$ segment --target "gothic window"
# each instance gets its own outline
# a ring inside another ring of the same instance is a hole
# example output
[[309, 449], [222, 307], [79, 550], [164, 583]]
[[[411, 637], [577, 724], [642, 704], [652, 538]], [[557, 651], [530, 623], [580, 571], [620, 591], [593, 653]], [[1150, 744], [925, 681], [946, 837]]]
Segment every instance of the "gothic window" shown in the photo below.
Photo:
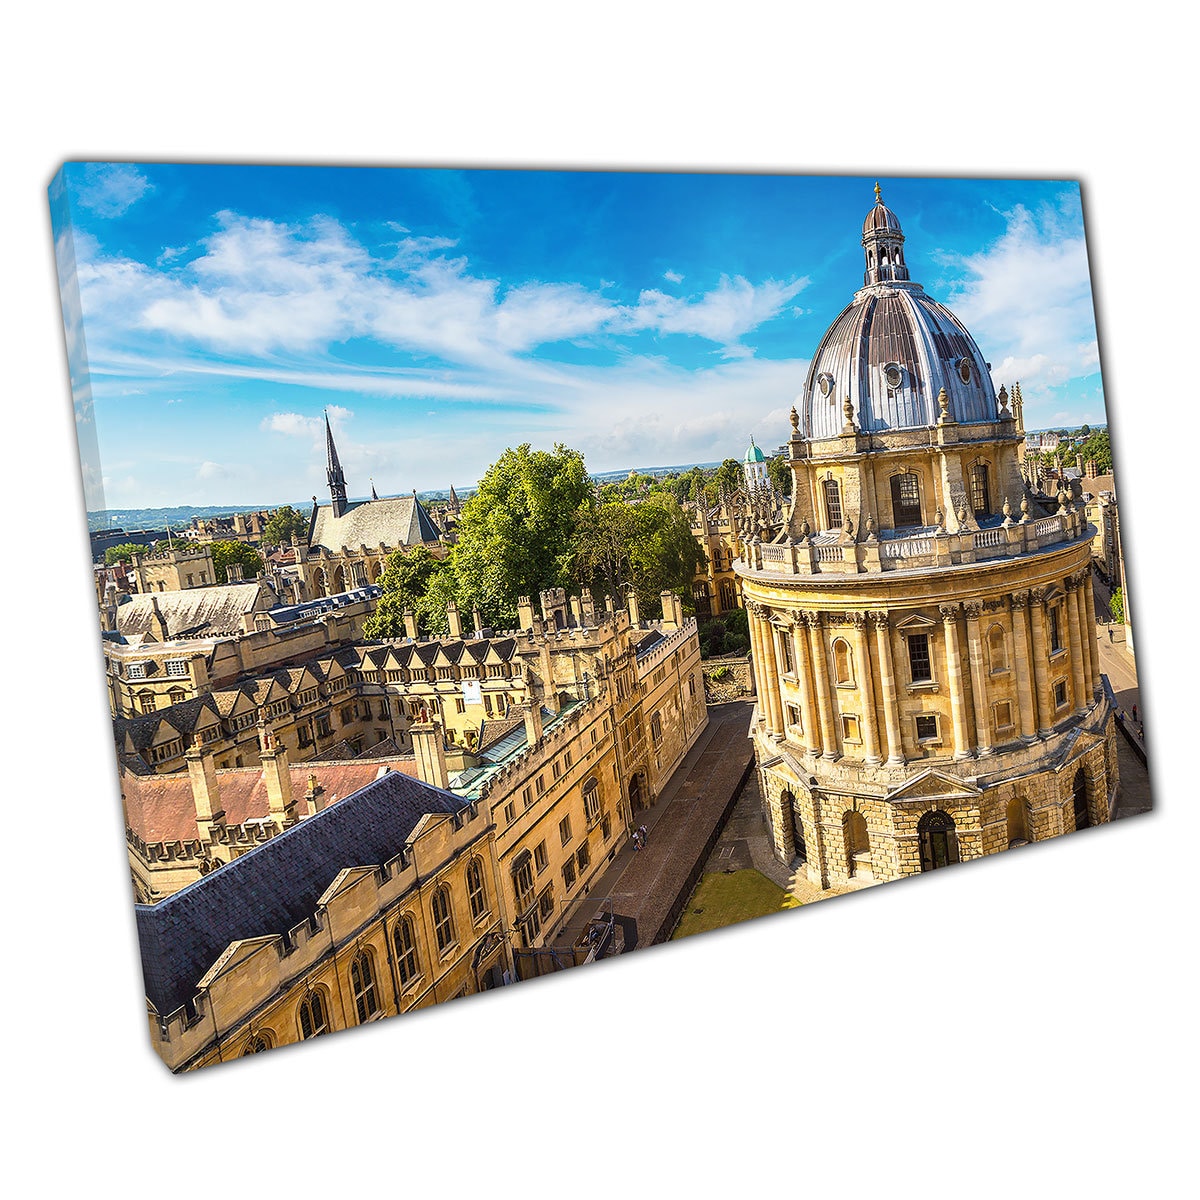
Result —
[[839, 485], [837, 481], [832, 479], [826, 479], [823, 484], [828, 529], [840, 529], [843, 523], [843, 519]]
[[918, 824], [921, 866], [923, 872], [953, 864], [959, 862], [959, 851], [954, 821], [948, 814], [939, 810], [934, 810], [924, 814]]
[[586, 820], [589, 827], [595, 824], [600, 816], [600, 793], [598, 780], [593, 776], [585, 784], [583, 788], [583, 801]]
[[449, 889], [443, 885], [435, 891], [432, 900], [432, 911], [435, 937], [439, 952], [443, 953], [456, 941], [450, 901]]
[[911, 679], [913, 683], [933, 682], [928, 634], [914, 634], [907, 637]]
[[853, 653], [848, 643], [844, 639], [838, 638], [833, 644], [835, 680], [838, 685], [853, 685]]
[[258, 1053], [269, 1050], [271, 1046], [270, 1036], [265, 1033], [260, 1032], [250, 1037], [247, 1041], [242, 1051], [242, 1056]]
[[379, 1013], [380, 1009], [377, 992], [372, 957], [368, 949], [363, 949], [350, 963], [350, 979], [357, 1015], [358, 1023], [363, 1023]]
[[513, 870], [513, 887], [518, 909], [524, 909], [532, 898], [534, 882], [531, 862], [532, 857], [527, 850], [518, 858]]
[[489, 910], [482, 860], [475, 857], [467, 867], [466, 878], [470, 910], [473, 921], [478, 922]]
[[329, 1014], [323, 991], [319, 989], [309, 992], [299, 1006], [299, 1019], [301, 1038], [305, 1040], [329, 1032]]
[[987, 516], [991, 512], [988, 477], [989, 477], [988, 466], [984, 463], [976, 463], [971, 467], [970, 480], [972, 505], [977, 519]]
[[918, 478], [916, 474], [909, 473], [891, 476], [891, 488], [894, 524], [897, 528], [907, 526], [920, 526], [923, 521]]
[[400, 981], [402, 986], [406, 986], [419, 975], [419, 964], [414, 936], [412, 918], [406, 915], [401, 917], [397, 922], [394, 933], [394, 944]]

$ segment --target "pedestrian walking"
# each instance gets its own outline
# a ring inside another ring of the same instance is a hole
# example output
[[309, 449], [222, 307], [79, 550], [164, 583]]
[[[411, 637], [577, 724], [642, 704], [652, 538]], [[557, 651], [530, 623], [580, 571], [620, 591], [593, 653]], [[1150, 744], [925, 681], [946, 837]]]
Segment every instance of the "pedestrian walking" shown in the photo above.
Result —
[[641, 851], [642, 845], [640, 832], [635, 830], [632, 836], [632, 840], [635, 846], [635, 850]]
[[643, 845], [645, 844], [648, 834], [647, 826], [644, 824], [640, 826], [638, 831], [641, 843]]
[[1134, 721], [1137, 722], [1138, 720], [1138, 707], [1136, 703], [1132, 707], [1132, 716]]
[[1108, 638], [1111, 645], [1114, 641], [1114, 636], [1113, 631], [1110, 626], [1108, 630]]

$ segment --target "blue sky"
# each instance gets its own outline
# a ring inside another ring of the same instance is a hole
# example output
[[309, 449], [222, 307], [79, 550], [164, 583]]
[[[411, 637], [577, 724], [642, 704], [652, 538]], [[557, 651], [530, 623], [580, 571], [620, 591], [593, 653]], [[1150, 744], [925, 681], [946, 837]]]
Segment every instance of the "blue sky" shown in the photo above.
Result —
[[[565, 442], [583, 451], [591, 471], [740, 457], [750, 436], [772, 448], [788, 436], [788, 415], [820, 337], [862, 283], [861, 222], [874, 200], [874, 178], [80, 163], [66, 165], [50, 191], [88, 510], [182, 504], [272, 504], [325, 494], [322, 412], [331, 414], [351, 496], [469, 484], [510, 444]], [[884, 179], [883, 198], [902, 221], [911, 276], [962, 318], [992, 365], [996, 386], [1021, 380], [1028, 427], [1106, 421], [1079, 193], [1074, 182]]]

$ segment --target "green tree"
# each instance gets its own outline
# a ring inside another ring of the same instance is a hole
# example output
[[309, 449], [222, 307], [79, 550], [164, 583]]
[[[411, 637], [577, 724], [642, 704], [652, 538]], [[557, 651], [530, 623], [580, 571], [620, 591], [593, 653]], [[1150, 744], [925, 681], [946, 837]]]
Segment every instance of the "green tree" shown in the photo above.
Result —
[[1091, 435], [1079, 450], [1085, 464], [1090, 460], [1095, 460], [1097, 464], [1097, 469], [1100, 474], [1110, 474], [1112, 470], [1112, 457], [1111, 446], [1107, 430], [1098, 430]]
[[726, 458], [715, 472], [714, 480], [718, 492], [732, 493], [742, 488], [744, 481], [742, 466], [736, 459]]
[[779, 492], [786, 497], [791, 495], [792, 485], [792, 473], [787, 459], [782, 456], [776, 456], [767, 460], [767, 469], [769, 477]]
[[228, 581], [228, 568], [231, 564], [240, 563], [243, 569], [243, 579], [248, 581], [257, 577], [263, 570], [263, 560], [260, 554], [247, 544], [236, 541], [214, 541], [209, 547], [214, 565], [216, 582], [221, 585]]
[[1124, 619], [1124, 602], [1122, 589], [1118, 588], [1112, 593], [1109, 603], [1109, 609], [1114, 621], [1118, 623], [1123, 623]]
[[147, 555], [150, 551], [150, 547], [146, 545], [133, 543], [124, 543], [108, 548], [105, 552], [105, 566], [111, 566], [118, 562], [130, 561], [134, 555]]
[[1089, 425], [1085, 423], [1080, 427], [1079, 434], [1085, 439], [1089, 438], [1092, 432]]
[[400, 638], [406, 636], [403, 613], [410, 608], [416, 613], [418, 628], [425, 632], [442, 633], [449, 631], [445, 608], [452, 597], [458, 603], [458, 580], [452, 558], [439, 559], [423, 546], [394, 551], [388, 559], [380, 581], [383, 592], [374, 612], [364, 625], [365, 636], [379, 638]]
[[275, 510], [264, 526], [263, 535], [263, 542], [270, 546], [281, 546], [286, 544], [294, 537], [298, 540], [306, 534], [309, 520], [291, 506], [287, 505]]
[[502, 624], [505, 619], [515, 619], [517, 600], [522, 594], [534, 598], [545, 588], [564, 585], [569, 579], [570, 548], [578, 510], [591, 507], [594, 502], [582, 454], [557, 443], [552, 451], [534, 451], [528, 443], [507, 451], [486, 471], [478, 490], [466, 504], [460, 521], [454, 563], [461, 595], [478, 605], [488, 620]]
[[703, 552], [692, 535], [689, 519], [673, 496], [660, 492], [638, 505], [606, 504], [594, 510], [578, 511], [569, 556], [571, 577], [575, 583], [622, 599], [628, 587], [633, 587], [644, 610], [650, 612], [664, 589], [678, 592], [687, 607], [691, 607], [691, 582], [697, 568], [704, 562]]

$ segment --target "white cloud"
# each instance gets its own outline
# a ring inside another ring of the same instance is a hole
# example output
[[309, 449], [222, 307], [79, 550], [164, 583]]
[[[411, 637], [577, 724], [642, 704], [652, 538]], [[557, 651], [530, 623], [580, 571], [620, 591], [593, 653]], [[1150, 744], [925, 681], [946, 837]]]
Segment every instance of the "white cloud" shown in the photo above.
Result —
[[232, 473], [228, 467], [222, 464], [206, 460], [201, 464], [196, 473], [198, 479], [205, 480], [224, 479], [230, 477]]
[[663, 278], [673, 283], [679, 284], [683, 281], [684, 277], [683, 275], [672, 270], [668, 270], [663, 273]]
[[[261, 421], [260, 428], [265, 431], [279, 433], [291, 436], [302, 436], [317, 440], [323, 438], [325, 426], [323, 417], [309, 416], [293, 412], [275, 412]], [[354, 416], [352, 411], [337, 405], [329, 405], [325, 410], [329, 416], [330, 424], [336, 434], [341, 429], [344, 423]]]
[[88, 163], [83, 169], [83, 183], [77, 188], [77, 198], [80, 205], [101, 218], [114, 218], [122, 215], [153, 187], [148, 180], [131, 164], [119, 164]]

